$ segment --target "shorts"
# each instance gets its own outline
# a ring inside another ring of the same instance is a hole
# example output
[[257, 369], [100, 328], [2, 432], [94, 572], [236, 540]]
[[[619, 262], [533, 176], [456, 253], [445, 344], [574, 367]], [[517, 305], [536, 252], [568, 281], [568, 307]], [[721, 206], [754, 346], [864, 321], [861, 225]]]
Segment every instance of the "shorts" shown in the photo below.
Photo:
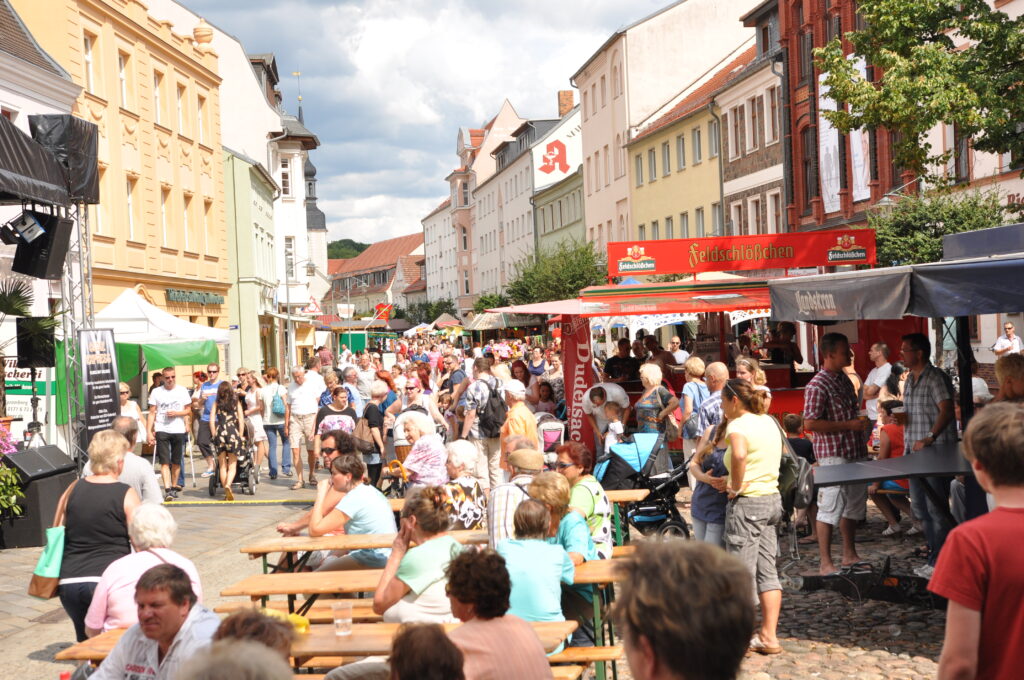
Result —
[[296, 414], [292, 413], [291, 416], [289, 438], [293, 449], [297, 449], [303, 438], [305, 441], [307, 450], [312, 451], [314, 447], [314, 435], [316, 414]]
[[182, 465], [183, 461], [183, 456], [187, 441], [187, 433], [175, 433], [161, 432], [157, 431], [155, 434], [157, 459], [161, 465]]
[[780, 494], [776, 493], [766, 496], [740, 496], [728, 501], [724, 529], [725, 549], [741, 560], [753, 578], [754, 584], [753, 601], [757, 602], [757, 594], [769, 591], [782, 589], [777, 573], [776, 558], [778, 548], [776, 527], [780, 523], [783, 513]]
[[[858, 521], [866, 519], [867, 499], [867, 491], [868, 485], [861, 483], [822, 487], [818, 489], [817, 502], [818, 507], [816, 520], [834, 526], [838, 526], [841, 519], [848, 519]], [[818, 459], [818, 466], [824, 466], [845, 464], [861, 461], [832, 457]]]

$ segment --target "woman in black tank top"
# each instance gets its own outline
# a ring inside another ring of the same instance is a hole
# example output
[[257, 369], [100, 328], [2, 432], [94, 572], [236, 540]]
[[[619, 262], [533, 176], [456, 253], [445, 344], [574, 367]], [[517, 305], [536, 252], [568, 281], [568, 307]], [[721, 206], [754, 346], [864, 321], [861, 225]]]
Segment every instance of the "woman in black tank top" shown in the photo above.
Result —
[[118, 432], [107, 430], [96, 434], [88, 447], [93, 474], [74, 483], [64, 494], [59, 502], [54, 524], [65, 524], [65, 543], [61, 566], [58, 592], [62, 605], [74, 624], [78, 642], [86, 639], [84, 621], [96, 586], [108, 564], [132, 552], [128, 535], [128, 523], [140, 500], [133, 488], [117, 480], [123, 466], [127, 442]]

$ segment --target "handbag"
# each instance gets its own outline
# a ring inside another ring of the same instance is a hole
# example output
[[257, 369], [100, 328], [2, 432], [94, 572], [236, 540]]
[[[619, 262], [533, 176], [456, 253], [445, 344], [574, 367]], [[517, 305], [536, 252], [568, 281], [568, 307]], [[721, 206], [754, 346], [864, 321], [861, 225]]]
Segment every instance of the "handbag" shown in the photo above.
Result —
[[[33, 597], [46, 600], [54, 598], [57, 594], [65, 540], [64, 511], [62, 506], [58, 525], [46, 529], [46, 545], [38, 560], [29, 583], [28, 594]], [[77, 481], [68, 488], [65, 504]]]
[[352, 435], [355, 440], [356, 445], [360, 452], [365, 453], [372, 453], [375, 449], [375, 443], [372, 436], [372, 429], [369, 425], [366, 417], [359, 417], [356, 423]]
[[782, 443], [782, 451], [778, 484], [783, 505], [787, 510], [807, 508], [813, 500], [814, 492], [812, 469], [806, 460], [796, 455], [777, 420], [773, 419], [779, 431]]
[[[678, 440], [681, 435], [681, 431], [680, 426], [673, 413], [669, 413], [664, 419], [664, 430], [666, 444]], [[658, 392], [659, 402], [663, 410], [666, 407], [660, 395], [660, 391]]]

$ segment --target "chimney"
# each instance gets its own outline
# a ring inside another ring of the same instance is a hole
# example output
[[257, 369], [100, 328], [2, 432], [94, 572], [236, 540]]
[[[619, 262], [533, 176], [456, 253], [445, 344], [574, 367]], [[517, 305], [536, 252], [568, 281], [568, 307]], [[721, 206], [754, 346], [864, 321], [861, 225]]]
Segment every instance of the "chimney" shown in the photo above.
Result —
[[563, 117], [574, 107], [574, 94], [572, 90], [560, 90], [558, 93], [558, 113], [559, 119]]

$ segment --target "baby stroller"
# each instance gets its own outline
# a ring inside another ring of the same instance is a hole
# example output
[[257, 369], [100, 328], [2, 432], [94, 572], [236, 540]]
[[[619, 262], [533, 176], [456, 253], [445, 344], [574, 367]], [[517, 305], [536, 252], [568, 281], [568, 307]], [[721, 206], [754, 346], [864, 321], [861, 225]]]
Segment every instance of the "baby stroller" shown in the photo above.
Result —
[[636, 433], [611, 448], [596, 464], [594, 474], [606, 490], [647, 489], [649, 493], [645, 500], [628, 504], [626, 511], [627, 522], [645, 535], [673, 535], [690, 538], [689, 527], [677, 507], [675, 498], [686, 475], [686, 466], [682, 465], [672, 470], [656, 473], [658, 453], [662, 451], [664, 435], [659, 433]]
[[555, 449], [565, 441], [565, 423], [549, 413], [542, 412], [535, 414], [541, 449], [545, 455], [545, 464], [553, 465], [557, 457]]
[[[243, 446], [238, 456], [235, 476], [231, 483], [232, 487], [238, 487], [244, 493], [255, 495], [256, 488], [259, 482], [259, 468], [254, 465], [255, 444], [254, 437], [254, 428], [247, 417], [245, 421]], [[216, 473], [209, 477], [209, 494], [212, 498], [220, 487], [219, 474]]]

